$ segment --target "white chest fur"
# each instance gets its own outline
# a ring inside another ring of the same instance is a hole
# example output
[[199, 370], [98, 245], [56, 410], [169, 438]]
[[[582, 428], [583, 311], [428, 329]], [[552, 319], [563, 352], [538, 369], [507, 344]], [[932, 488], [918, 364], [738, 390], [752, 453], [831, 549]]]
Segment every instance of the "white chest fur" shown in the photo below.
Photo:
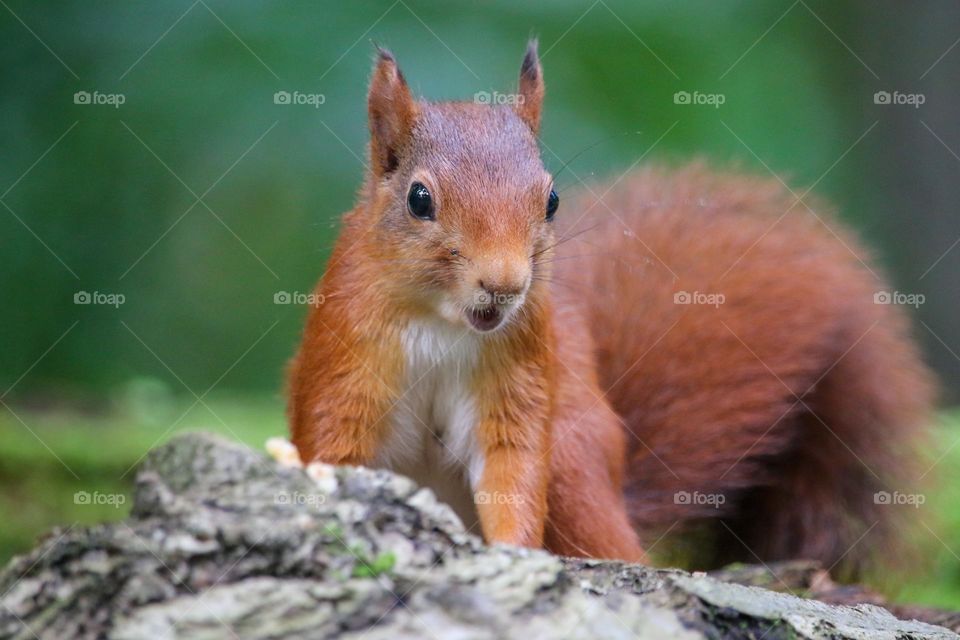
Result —
[[439, 322], [411, 324], [403, 333], [402, 340], [405, 353], [405, 379], [400, 391], [401, 397], [391, 411], [389, 436], [378, 456], [377, 464], [411, 477], [421, 485], [431, 488], [439, 499], [453, 507], [468, 528], [476, 524], [476, 511], [473, 499], [473, 491], [479, 482], [484, 460], [478, 445], [476, 432], [477, 414], [476, 402], [471, 386], [479, 357], [480, 337], [465, 328], [456, 328]]

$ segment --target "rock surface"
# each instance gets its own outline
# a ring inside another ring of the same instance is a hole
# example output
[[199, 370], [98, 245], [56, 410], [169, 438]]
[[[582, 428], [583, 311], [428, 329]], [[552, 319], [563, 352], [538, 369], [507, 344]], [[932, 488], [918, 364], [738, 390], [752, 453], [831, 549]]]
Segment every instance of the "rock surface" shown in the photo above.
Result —
[[330, 468], [320, 481], [301, 470], [281, 466], [264, 455], [211, 435], [183, 435], [152, 452], [139, 470], [132, 515], [125, 522], [53, 533], [28, 555], [15, 559], [0, 576], [0, 638], [113, 638], [117, 639], [214, 638], [499, 639], [828, 638], [960, 638], [943, 627], [900, 619], [876, 605], [836, 606], [772, 591], [723, 582], [704, 575], [609, 562], [562, 559], [540, 551], [488, 546], [465, 531], [451, 510], [407, 479], [386, 472], [344, 467]]

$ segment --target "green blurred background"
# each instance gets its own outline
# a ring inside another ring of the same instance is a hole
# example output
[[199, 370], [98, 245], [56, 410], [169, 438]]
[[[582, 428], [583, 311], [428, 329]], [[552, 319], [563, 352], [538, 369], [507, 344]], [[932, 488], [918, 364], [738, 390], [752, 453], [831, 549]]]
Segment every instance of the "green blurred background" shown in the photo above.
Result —
[[[148, 3], [2, 0], [0, 23], [3, 68], [0, 114], [0, 286], [3, 304], [0, 367], [0, 561], [25, 548], [48, 527], [121, 517], [129, 505], [87, 504], [75, 492], [114, 494], [129, 491], [132, 466], [150, 446], [181, 430], [204, 427], [256, 444], [284, 430], [281, 393], [284, 363], [295, 347], [305, 308], [273, 302], [278, 292], [309, 292], [322, 270], [342, 212], [349, 208], [362, 175], [366, 141], [365, 92], [373, 41], [393, 49], [413, 89], [430, 99], [471, 98], [477, 91], [511, 91], [527, 37], [539, 35], [548, 89], [543, 137], [545, 162], [554, 170], [576, 155], [560, 186], [621, 172], [641, 157], [675, 162], [698, 155], [763, 174], [774, 172], [798, 188], [814, 184], [872, 244], [898, 291], [926, 296], [915, 313], [918, 337], [944, 382], [944, 407], [956, 402], [960, 379], [958, 311], [960, 131], [958, 113], [960, 12], [955, 2], [718, 1], [683, 2], [569, 1], [522, 3], [508, 1], [254, 2], [207, 0]], [[934, 567], [898, 591], [900, 599], [960, 607], [960, 477], [960, 424], [945, 407], [935, 453], [942, 485], [917, 513], [929, 532], [920, 543]], [[877, 91], [924, 95], [923, 106], [874, 103]], [[678, 91], [723, 95], [721, 107], [675, 103]], [[322, 104], [275, 104], [274, 93], [322, 94]], [[84, 294], [123, 295], [123, 304], [77, 304]], [[84, 103], [80, 92], [121, 105]]]

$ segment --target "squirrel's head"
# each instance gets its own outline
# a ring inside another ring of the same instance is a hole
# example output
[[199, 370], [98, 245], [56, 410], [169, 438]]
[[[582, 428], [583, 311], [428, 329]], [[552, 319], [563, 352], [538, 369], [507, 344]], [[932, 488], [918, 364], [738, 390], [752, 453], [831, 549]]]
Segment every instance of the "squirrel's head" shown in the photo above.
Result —
[[387, 282], [403, 301], [455, 323], [465, 324], [482, 333], [506, 324], [535, 292], [545, 288], [544, 263], [553, 245], [552, 221], [559, 202], [551, 176], [542, 165], [537, 140], [544, 87], [535, 41], [530, 42], [521, 67], [518, 93], [505, 99], [472, 101], [432, 103], [414, 99], [392, 54], [380, 49], [369, 92], [370, 166], [366, 189], [366, 209], [370, 215], [377, 253], [384, 258]]

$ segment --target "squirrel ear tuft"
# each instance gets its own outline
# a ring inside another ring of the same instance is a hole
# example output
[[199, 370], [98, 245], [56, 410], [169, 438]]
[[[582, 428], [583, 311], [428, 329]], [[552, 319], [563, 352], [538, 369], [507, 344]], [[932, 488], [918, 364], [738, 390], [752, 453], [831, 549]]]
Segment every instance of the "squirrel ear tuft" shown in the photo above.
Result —
[[377, 47], [377, 58], [368, 94], [368, 114], [371, 139], [371, 169], [377, 177], [391, 173], [396, 169], [399, 161], [399, 153], [409, 140], [416, 115], [417, 107], [406, 82], [393, 56], [388, 50]]
[[522, 63], [519, 80], [519, 94], [521, 98], [515, 108], [517, 113], [528, 125], [535, 134], [539, 131], [542, 105], [545, 89], [542, 70], [537, 51], [538, 43], [535, 38], [528, 42], [527, 50]]

